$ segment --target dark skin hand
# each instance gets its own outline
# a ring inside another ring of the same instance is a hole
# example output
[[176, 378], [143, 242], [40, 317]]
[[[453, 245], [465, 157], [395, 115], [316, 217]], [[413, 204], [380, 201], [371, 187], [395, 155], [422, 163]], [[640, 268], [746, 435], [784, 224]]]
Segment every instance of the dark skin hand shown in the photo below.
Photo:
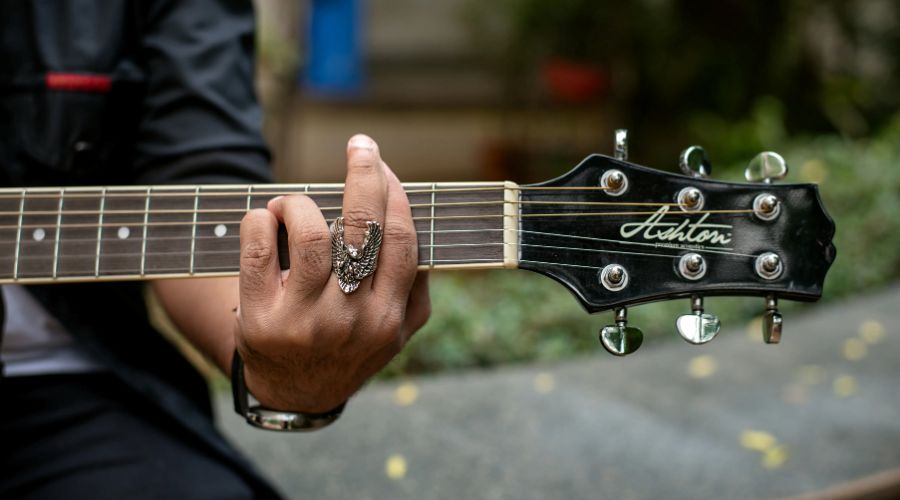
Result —
[[[367, 221], [379, 221], [385, 233], [375, 274], [364, 279], [353, 294], [343, 294], [331, 269], [331, 235], [321, 211], [310, 198], [299, 194], [271, 199], [267, 208], [249, 211], [241, 223], [240, 283], [232, 279], [157, 282], [154, 287], [174, 322], [227, 373], [235, 345], [245, 362], [245, 378], [249, 391], [267, 408], [288, 411], [325, 412], [342, 404], [399, 352], [412, 335], [425, 324], [431, 312], [426, 273], [417, 273], [417, 239], [408, 200], [396, 176], [382, 160], [377, 144], [367, 136], [357, 135], [348, 143], [348, 166], [343, 204], [345, 241], [359, 248], [364, 238]], [[280, 271], [277, 248], [277, 225], [286, 226], [290, 249], [290, 271]], [[235, 304], [228, 308], [233, 338], [224, 338], [221, 328], [227, 322], [221, 318], [228, 303]], [[232, 311], [239, 296], [237, 315]]]

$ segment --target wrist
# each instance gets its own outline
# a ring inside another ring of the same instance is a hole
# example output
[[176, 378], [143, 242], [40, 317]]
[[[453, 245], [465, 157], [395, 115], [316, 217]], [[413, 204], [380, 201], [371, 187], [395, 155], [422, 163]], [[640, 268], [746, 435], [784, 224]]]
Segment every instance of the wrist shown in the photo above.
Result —
[[331, 424], [339, 418], [347, 402], [327, 411], [305, 412], [295, 412], [278, 410], [259, 405], [251, 406], [249, 398], [250, 394], [246, 384], [243, 360], [236, 348], [233, 354], [231, 374], [235, 412], [244, 417], [250, 425], [269, 430], [306, 432], [321, 429]]

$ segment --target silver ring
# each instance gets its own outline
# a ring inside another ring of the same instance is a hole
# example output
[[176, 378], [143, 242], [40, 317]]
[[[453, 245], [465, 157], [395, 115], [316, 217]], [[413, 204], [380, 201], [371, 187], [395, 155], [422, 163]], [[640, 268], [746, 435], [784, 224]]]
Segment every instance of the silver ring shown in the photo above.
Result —
[[383, 231], [378, 221], [367, 221], [367, 228], [362, 245], [359, 249], [350, 244], [344, 243], [344, 230], [343, 217], [337, 217], [330, 227], [332, 246], [332, 270], [338, 278], [339, 286], [345, 294], [349, 294], [357, 289], [361, 280], [374, 273], [376, 267], [382, 241]]

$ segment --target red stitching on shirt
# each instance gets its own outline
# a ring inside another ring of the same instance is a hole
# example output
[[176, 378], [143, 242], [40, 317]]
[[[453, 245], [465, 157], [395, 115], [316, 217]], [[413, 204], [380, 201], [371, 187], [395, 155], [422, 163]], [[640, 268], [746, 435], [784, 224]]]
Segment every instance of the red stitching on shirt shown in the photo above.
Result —
[[91, 92], [104, 93], [110, 91], [112, 84], [112, 77], [105, 75], [53, 72], [48, 72], [46, 75], [46, 88], [53, 90], [83, 92]]

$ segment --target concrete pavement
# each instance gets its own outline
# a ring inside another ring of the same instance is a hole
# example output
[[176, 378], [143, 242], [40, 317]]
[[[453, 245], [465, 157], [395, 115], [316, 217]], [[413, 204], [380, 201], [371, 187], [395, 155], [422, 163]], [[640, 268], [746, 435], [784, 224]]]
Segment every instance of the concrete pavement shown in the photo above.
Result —
[[786, 318], [783, 344], [767, 347], [742, 328], [727, 329], [713, 342], [700, 348], [680, 342], [651, 342], [631, 357], [621, 359], [599, 355], [555, 365], [531, 365], [372, 384], [351, 401], [342, 419], [330, 428], [310, 435], [285, 435], [252, 430], [231, 413], [228, 394], [217, 399], [222, 429], [291, 498], [370, 499], [486, 498], [491, 499], [603, 498], [620, 499], [774, 498], [809, 493], [900, 466], [900, 291], [900, 285], [867, 297], [813, 308]]

